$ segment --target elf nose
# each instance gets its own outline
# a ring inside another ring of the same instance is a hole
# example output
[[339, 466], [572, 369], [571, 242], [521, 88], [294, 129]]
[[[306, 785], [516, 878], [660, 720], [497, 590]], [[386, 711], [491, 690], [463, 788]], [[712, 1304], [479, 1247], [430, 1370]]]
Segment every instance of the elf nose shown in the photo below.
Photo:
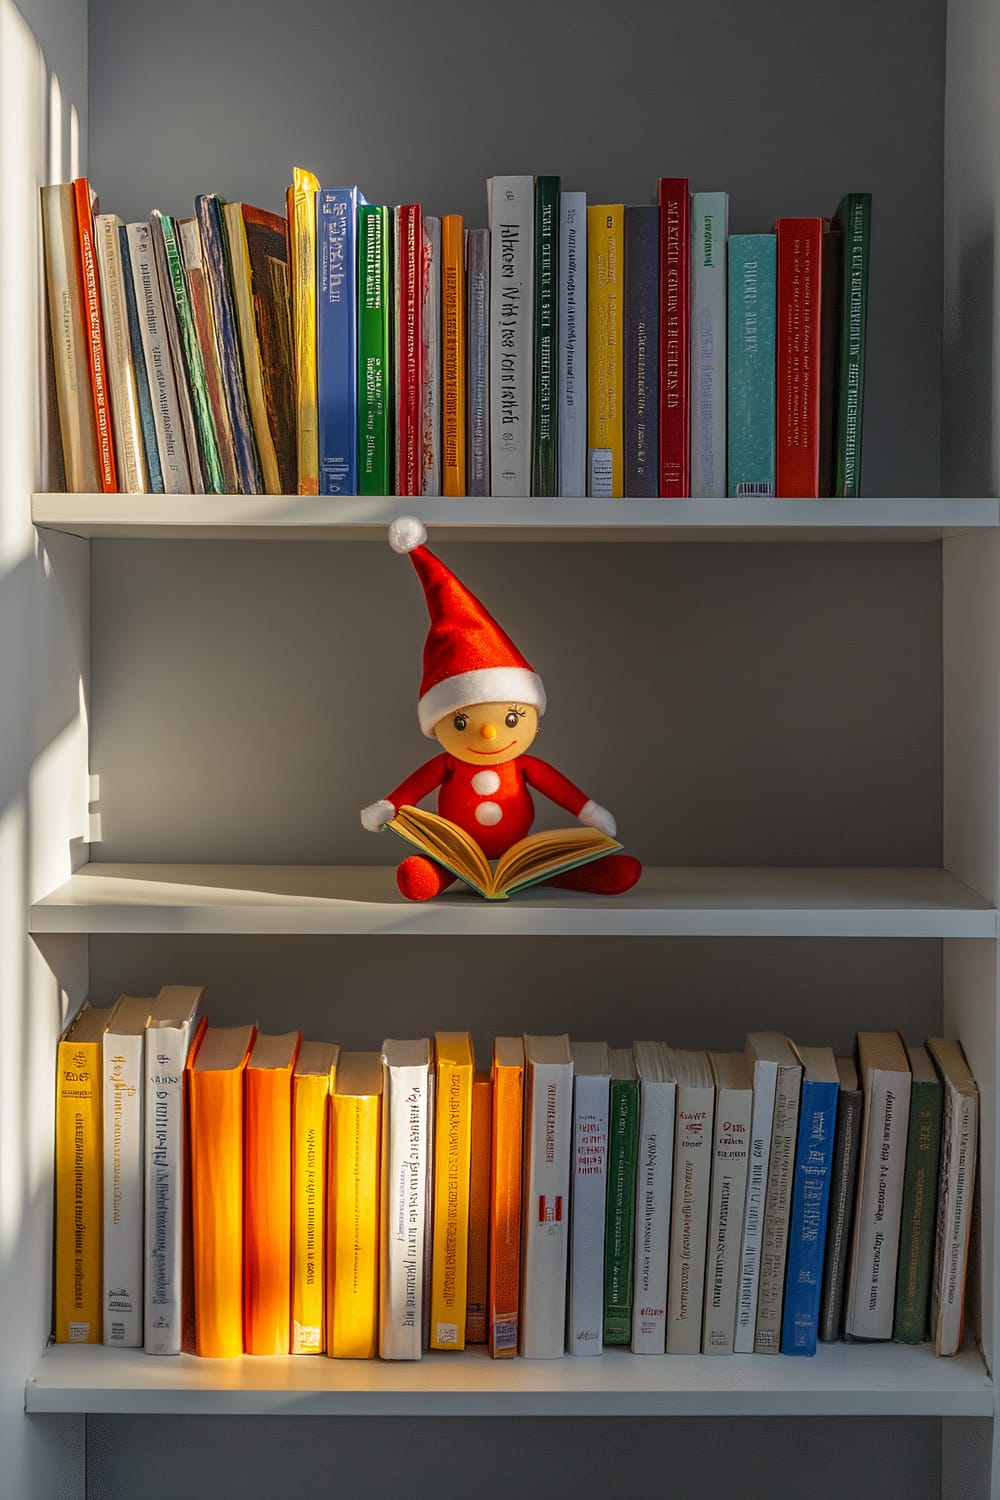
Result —
[[487, 740], [491, 740], [496, 737], [497, 731], [495, 726], [490, 723], [484, 723], [480, 729], [480, 734], [483, 739]]

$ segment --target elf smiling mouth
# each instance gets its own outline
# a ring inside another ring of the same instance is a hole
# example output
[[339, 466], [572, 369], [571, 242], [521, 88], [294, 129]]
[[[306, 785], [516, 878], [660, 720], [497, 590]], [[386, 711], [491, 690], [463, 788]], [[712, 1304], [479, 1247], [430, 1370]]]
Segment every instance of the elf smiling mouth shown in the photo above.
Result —
[[516, 741], [511, 741], [507, 746], [487, 749], [488, 750], [474, 750], [469, 746], [471, 753], [483, 755], [494, 755], [502, 753], [516, 745]]

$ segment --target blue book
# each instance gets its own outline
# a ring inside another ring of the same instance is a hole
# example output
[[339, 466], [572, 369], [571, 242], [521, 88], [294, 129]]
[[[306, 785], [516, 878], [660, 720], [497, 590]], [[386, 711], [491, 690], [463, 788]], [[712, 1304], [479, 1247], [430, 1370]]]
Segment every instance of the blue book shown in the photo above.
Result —
[[728, 257], [728, 493], [732, 497], [769, 497], [775, 495], [775, 431], [776, 237], [772, 234], [730, 235]]
[[789, 1223], [787, 1264], [780, 1347], [783, 1354], [808, 1356], [816, 1353], [824, 1263], [831, 1176], [840, 1080], [832, 1049], [825, 1047], [797, 1047], [803, 1070], [791, 1213]]
[[660, 238], [659, 208], [655, 206], [626, 206], [624, 212], [625, 303], [624, 310], [624, 392], [623, 431], [624, 493], [630, 497], [656, 497], [659, 493], [659, 271]]
[[119, 224], [119, 237], [129, 336], [136, 379], [139, 420], [145, 454], [150, 493], [165, 493], [140, 324], [126, 227]]
[[221, 209], [222, 200], [215, 193], [196, 196], [195, 205], [210, 293], [227, 410], [232, 430], [234, 451], [242, 492], [246, 494], [263, 494], [264, 486], [249, 413], [236, 318], [232, 299], [228, 245]]
[[317, 245], [318, 263], [317, 312], [317, 341], [319, 493], [330, 495], [354, 495], [358, 493], [357, 225], [359, 204], [368, 202], [356, 186], [322, 189], [317, 195]]

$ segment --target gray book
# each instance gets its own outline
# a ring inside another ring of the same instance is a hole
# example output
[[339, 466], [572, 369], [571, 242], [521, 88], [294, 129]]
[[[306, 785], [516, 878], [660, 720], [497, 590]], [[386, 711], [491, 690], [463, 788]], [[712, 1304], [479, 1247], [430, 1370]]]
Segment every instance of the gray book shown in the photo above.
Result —
[[820, 1340], [832, 1343], [842, 1338], [844, 1299], [858, 1167], [863, 1096], [858, 1083], [856, 1066], [851, 1058], [837, 1058], [837, 1064], [840, 1080], [832, 1171], [819, 1331]]
[[802, 1074], [802, 1066], [789, 1040], [775, 1034], [775, 1056], [777, 1063], [777, 1077], [767, 1182], [763, 1217], [758, 1298], [754, 1351], [759, 1354], [777, 1354], [779, 1350], [789, 1220]]
[[488, 229], [474, 229], [467, 233], [467, 290], [468, 312], [467, 347], [468, 354], [467, 419], [467, 455], [468, 473], [467, 488], [469, 496], [488, 496], [490, 492], [489, 360], [490, 252], [490, 237]]

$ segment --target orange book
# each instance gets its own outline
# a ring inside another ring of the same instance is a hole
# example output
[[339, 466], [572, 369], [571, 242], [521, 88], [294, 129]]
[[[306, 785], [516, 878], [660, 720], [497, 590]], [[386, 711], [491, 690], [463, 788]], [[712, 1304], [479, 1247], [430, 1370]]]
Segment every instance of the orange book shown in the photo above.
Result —
[[85, 177], [72, 182], [75, 208], [90, 380], [97, 440], [98, 471], [102, 492], [117, 492], [117, 483], [108, 378], [106, 366], [102, 312], [94, 237], [93, 215], [96, 210], [96, 200]]
[[327, 1119], [330, 1095], [334, 1082], [340, 1049], [337, 1043], [306, 1041], [300, 1047], [293, 1077], [292, 1119], [293, 1123], [291, 1195], [292, 1213], [291, 1350], [292, 1354], [322, 1353], [324, 1349], [324, 1280], [326, 1203]]
[[490, 1164], [492, 1129], [492, 1082], [488, 1073], [482, 1072], [474, 1078], [472, 1096], [469, 1240], [467, 1279], [467, 1308], [465, 1340], [467, 1344], [486, 1342], [486, 1309], [489, 1290], [488, 1281], [490, 1211]]
[[462, 215], [446, 215], [441, 218], [442, 251], [441, 272], [442, 408], [442, 493], [446, 496], [464, 496], [466, 491], [465, 260], [465, 224]]
[[520, 1260], [524, 1050], [521, 1038], [497, 1037], [494, 1043], [490, 1199], [488, 1341], [491, 1357], [509, 1357], [516, 1354], [518, 1345]]
[[292, 1079], [301, 1040], [299, 1031], [278, 1035], [257, 1035], [247, 1064], [245, 1084], [244, 1172], [244, 1333], [246, 1353], [264, 1355], [290, 1353], [291, 1250]]
[[253, 1025], [231, 1028], [206, 1027], [193, 1045], [187, 1061], [190, 1143], [192, 1244], [196, 1353], [209, 1357], [230, 1357], [243, 1354], [243, 1172], [244, 1072], [256, 1032]]

